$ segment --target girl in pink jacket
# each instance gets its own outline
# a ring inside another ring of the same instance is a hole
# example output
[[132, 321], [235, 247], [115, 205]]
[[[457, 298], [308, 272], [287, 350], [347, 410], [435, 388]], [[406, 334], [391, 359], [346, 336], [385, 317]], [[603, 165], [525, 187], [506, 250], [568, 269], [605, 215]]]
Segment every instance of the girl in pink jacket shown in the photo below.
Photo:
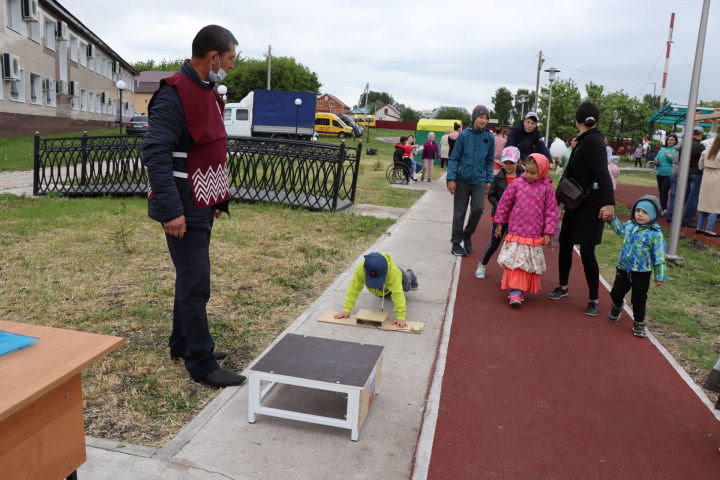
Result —
[[506, 189], [498, 205], [495, 217], [496, 228], [495, 235], [499, 237], [502, 233], [502, 225], [508, 223], [507, 236], [498, 258], [499, 265], [504, 269], [500, 288], [509, 290], [508, 300], [511, 306], [520, 305], [524, 299], [523, 292], [535, 293], [540, 290], [540, 275], [547, 270], [542, 246], [549, 244], [557, 227], [558, 207], [551, 179], [547, 176], [549, 168], [549, 161], [543, 154], [534, 153], [528, 156], [525, 165], [525, 173]]

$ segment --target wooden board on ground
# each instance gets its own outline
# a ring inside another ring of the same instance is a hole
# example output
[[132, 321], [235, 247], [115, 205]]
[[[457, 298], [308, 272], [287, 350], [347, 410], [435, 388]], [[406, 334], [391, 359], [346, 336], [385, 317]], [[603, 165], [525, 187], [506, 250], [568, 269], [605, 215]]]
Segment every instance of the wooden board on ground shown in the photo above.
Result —
[[389, 317], [388, 312], [373, 310], [362, 308], [353, 316], [359, 321], [373, 322], [381, 324], [386, 321]]
[[414, 333], [421, 334], [424, 330], [424, 322], [406, 321], [407, 327], [405, 328], [400, 328], [392, 324], [395, 319], [389, 318], [380, 323], [358, 320], [357, 315], [350, 315], [350, 317], [338, 319], [334, 318], [335, 312], [326, 311], [320, 318], [319, 321], [323, 322], [330, 323], [368, 328], [374, 328], [389, 331], [394, 331], [408, 333]]

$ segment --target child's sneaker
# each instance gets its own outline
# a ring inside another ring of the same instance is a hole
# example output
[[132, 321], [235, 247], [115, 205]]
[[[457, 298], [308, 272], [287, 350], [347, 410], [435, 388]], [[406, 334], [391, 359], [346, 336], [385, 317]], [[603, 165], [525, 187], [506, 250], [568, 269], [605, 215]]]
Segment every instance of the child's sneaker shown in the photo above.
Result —
[[633, 325], [633, 334], [638, 337], [644, 338], [647, 337], [647, 332], [646, 334], [645, 326], [643, 322], [634, 322]]
[[476, 278], [481, 279], [485, 279], [485, 274], [486, 266], [481, 263], [479, 263], [476, 270], [475, 275]]
[[623, 302], [619, 307], [617, 307], [613, 304], [611, 304], [611, 309], [609, 315], [609, 319], [614, 322], [616, 322], [619, 320], [622, 310], [623, 306]]
[[508, 296], [509, 300], [509, 304], [512, 306], [518, 306], [522, 303], [523, 299], [522, 294], [520, 293], [512, 293]]

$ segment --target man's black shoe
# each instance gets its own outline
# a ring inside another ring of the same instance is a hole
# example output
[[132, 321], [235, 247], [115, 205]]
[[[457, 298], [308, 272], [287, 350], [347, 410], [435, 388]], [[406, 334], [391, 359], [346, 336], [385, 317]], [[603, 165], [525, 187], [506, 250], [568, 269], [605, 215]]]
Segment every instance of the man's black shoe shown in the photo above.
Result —
[[[227, 352], [221, 351], [213, 351], [212, 355], [215, 360], [222, 360], [226, 358], [227, 356]], [[178, 360], [183, 358], [184, 356], [183, 354], [177, 355], [171, 354], [171, 359], [174, 360]]]
[[452, 245], [451, 253], [454, 255], [463, 257], [467, 255], [467, 251], [466, 250], [461, 244], [457, 243], [456, 243]]
[[589, 316], [597, 316], [599, 313], [599, 307], [598, 303], [593, 301], [589, 301], [584, 313]]
[[563, 288], [559, 286], [549, 293], [547, 297], [550, 299], [555, 300], [562, 298], [568, 295], [568, 288]]
[[623, 304], [621, 303], [622, 304], [618, 307], [613, 304], [612, 306], [611, 304], [611, 309], [609, 315], [609, 319], [614, 322], [616, 322], [619, 320], [622, 310], [622, 308]]
[[203, 378], [193, 378], [194, 381], [213, 387], [220, 388], [231, 386], [238, 386], [244, 384], [246, 381], [246, 377], [242, 375], [236, 374], [226, 369], [220, 367]]
[[646, 334], [645, 326], [643, 322], [634, 322], [633, 325], [633, 334], [638, 337], [643, 338], [647, 337], [647, 332]]
[[472, 252], [473, 247], [472, 245], [471, 236], [469, 235], [465, 235], [463, 244], [465, 250], [468, 254]]

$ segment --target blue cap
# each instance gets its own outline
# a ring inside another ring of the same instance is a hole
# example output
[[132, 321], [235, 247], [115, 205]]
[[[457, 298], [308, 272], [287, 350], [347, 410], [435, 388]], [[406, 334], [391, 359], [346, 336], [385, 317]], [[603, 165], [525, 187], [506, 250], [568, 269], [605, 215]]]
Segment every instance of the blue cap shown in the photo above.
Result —
[[386, 258], [381, 254], [376, 251], [365, 256], [364, 267], [366, 275], [366, 280], [365, 281], [368, 288], [375, 289], [382, 289], [385, 283], [388, 269], [388, 263]]

